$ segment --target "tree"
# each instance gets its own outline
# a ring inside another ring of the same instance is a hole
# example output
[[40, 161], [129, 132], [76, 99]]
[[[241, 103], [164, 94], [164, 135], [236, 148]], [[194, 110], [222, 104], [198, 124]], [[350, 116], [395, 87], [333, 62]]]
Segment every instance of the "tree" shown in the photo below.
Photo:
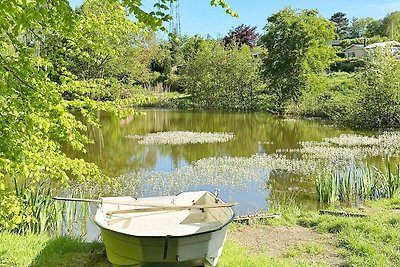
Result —
[[[5, 179], [13, 178], [30, 182], [46, 179], [52, 179], [65, 185], [71, 179], [94, 179], [103, 180], [104, 177], [96, 166], [79, 159], [70, 158], [61, 151], [61, 143], [78, 150], [84, 150], [84, 145], [89, 141], [84, 132], [87, 127], [70, 113], [71, 109], [79, 110], [86, 118], [88, 122], [97, 125], [96, 112], [100, 110], [112, 111], [116, 114], [124, 113], [116, 103], [95, 101], [86, 95], [87, 83], [78, 81], [76, 76], [63, 66], [59, 68], [49, 56], [41, 52], [47, 41], [46, 36], [58, 36], [68, 45], [62, 44], [60, 49], [75, 45], [76, 24], [79, 16], [71, 9], [67, 0], [40, 1], [38, 0], [26, 1], [0, 0], [0, 140], [0, 190], [5, 188]], [[121, 12], [125, 10], [137, 20], [138, 25], [152, 29], [164, 29], [162, 23], [171, 19], [167, 13], [169, 0], [154, 1], [154, 9], [159, 11], [144, 11], [141, 0], [122, 0]], [[230, 15], [238, 16], [229, 7], [224, 0], [211, 0], [211, 5], [223, 7]], [[74, 50], [83, 58], [92, 56], [85, 50]], [[97, 22], [88, 18], [88, 26], [95, 26]], [[65, 93], [73, 91], [73, 97], [65, 98]], [[92, 28], [91, 37], [96, 38], [96, 29]], [[103, 2], [107, 4], [120, 3], [115, 0]], [[105, 43], [100, 43], [102, 49], [108, 49]], [[51, 77], [53, 73], [57, 74], [58, 80]], [[60, 63], [64, 65], [64, 60], [60, 59]], [[93, 48], [99, 44], [93, 43]]]
[[213, 40], [206, 40], [201, 43], [196, 55], [188, 59], [187, 63], [183, 68], [183, 86], [191, 96], [193, 107], [198, 109], [237, 110], [252, 110], [256, 109], [256, 95], [260, 87], [259, 66], [258, 60], [252, 57], [250, 49], [247, 45], [238, 46], [237, 44], [233, 44], [230, 48], [226, 49], [223, 43]]
[[400, 11], [396, 11], [389, 14], [383, 19], [381, 29], [382, 36], [386, 36], [390, 38], [391, 40], [395, 40], [400, 41]]
[[371, 37], [373, 36], [369, 36], [368, 31], [369, 27], [371, 32], [372, 25], [377, 21], [371, 17], [366, 17], [368, 18], [363, 18], [357, 19], [359, 18], [353, 18], [350, 26], [349, 27], [349, 38], [354, 39], [352, 38]]
[[371, 21], [367, 26], [366, 35], [366, 37], [372, 37], [379, 36], [383, 37], [384, 36], [382, 32], [382, 20], [373, 20], [375, 21]]
[[262, 67], [262, 72], [265, 79], [269, 84], [267, 91], [272, 99], [271, 112], [283, 113], [285, 105], [288, 101], [297, 101], [302, 89], [306, 86], [309, 75], [313, 73], [321, 73], [329, 64], [334, 55], [333, 49], [327, 45], [334, 37], [334, 26], [332, 23], [320, 16], [316, 10], [294, 10], [290, 8], [286, 8], [269, 17], [264, 34], [259, 41], [266, 48], [268, 52], [267, 56], [263, 58]]
[[365, 128], [386, 128], [391, 127], [396, 128], [400, 126], [400, 93], [399, 89], [400, 79], [400, 62], [394, 58], [390, 52], [378, 49], [371, 55], [367, 58], [366, 66], [360, 71], [356, 77], [356, 83], [354, 87], [354, 91], [351, 95], [341, 120], [345, 120], [346, 124], [356, 125]]
[[224, 42], [226, 46], [233, 44], [231, 43], [236, 43], [240, 46], [244, 44], [245, 44], [252, 48], [256, 46], [259, 38], [259, 34], [256, 31], [256, 26], [252, 27], [247, 25], [242, 24], [234, 29], [230, 30], [227, 36], [224, 37]]
[[335, 32], [338, 39], [343, 39], [347, 38], [348, 34], [349, 21], [345, 13], [339, 12], [338, 12], [333, 15], [332, 16], [330, 19], [331, 22], [335, 23], [336, 28]]

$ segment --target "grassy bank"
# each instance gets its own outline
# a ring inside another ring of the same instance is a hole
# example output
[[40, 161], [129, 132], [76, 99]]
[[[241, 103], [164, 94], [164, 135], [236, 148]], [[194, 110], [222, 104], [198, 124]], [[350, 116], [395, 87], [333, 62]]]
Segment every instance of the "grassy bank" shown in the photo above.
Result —
[[[233, 225], [230, 229], [222, 258], [218, 266], [222, 267], [235, 266], [356, 266], [400, 266], [400, 237], [398, 233], [400, 229], [400, 197], [392, 199], [366, 203], [363, 211], [357, 210], [348, 210], [368, 215], [364, 217], [340, 217], [332, 215], [322, 215], [316, 212], [303, 212], [299, 209], [290, 209], [283, 212], [281, 219], [268, 219], [259, 222], [253, 226]], [[44, 235], [18, 235], [3, 233], [0, 236], [0, 266], [101, 266], [110, 266], [104, 254], [104, 246], [100, 243], [85, 243], [78, 240], [64, 237], [50, 238]], [[240, 235], [245, 236], [242, 241]]]

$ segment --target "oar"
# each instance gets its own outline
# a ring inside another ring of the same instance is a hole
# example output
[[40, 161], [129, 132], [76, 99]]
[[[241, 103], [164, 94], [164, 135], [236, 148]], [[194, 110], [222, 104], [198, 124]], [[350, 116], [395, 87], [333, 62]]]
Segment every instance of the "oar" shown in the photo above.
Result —
[[141, 202], [137, 201], [111, 201], [96, 199], [71, 198], [64, 197], [53, 197], [54, 200], [69, 201], [83, 202], [98, 203], [102, 203], [120, 205], [134, 206], [145, 207], [149, 208], [129, 209], [112, 211], [106, 212], [111, 214], [124, 213], [143, 212], [147, 212], [165, 210], [175, 210], [196, 209], [214, 208], [225, 207], [231, 207], [237, 205], [237, 202], [225, 203], [218, 203], [211, 205], [191, 205], [187, 206], [169, 205], [158, 204]]
[[158, 207], [161, 205], [159, 204], [149, 203], [137, 201], [136, 200], [128, 201], [114, 201], [95, 199], [91, 199], [75, 198], [57, 197], [53, 197], [54, 200], [68, 201], [81, 202], [100, 203], [113, 204], [118, 205], [137, 206], [154, 207]]
[[128, 213], [145, 212], [166, 211], [176, 211], [185, 210], [198, 209], [202, 210], [212, 208], [216, 208], [231, 207], [236, 205], [239, 203], [234, 202], [231, 202], [227, 203], [219, 203], [207, 205], [189, 205], [187, 206], [169, 205], [147, 206], [150, 208], [127, 209], [125, 210], [117, 210], [107, 211], [106, 214], [107, 216], [111, 216], [114, 214], [124, 214]]

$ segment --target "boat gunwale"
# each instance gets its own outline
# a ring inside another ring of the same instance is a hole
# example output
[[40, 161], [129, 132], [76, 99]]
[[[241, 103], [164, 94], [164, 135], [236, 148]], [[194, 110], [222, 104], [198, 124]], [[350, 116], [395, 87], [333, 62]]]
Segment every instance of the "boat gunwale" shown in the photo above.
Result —
[[[124, 233], [122, 232], [104, 227], [97, 222], [95, 218], [94, 220], [95, 224], [102, 230], [104, 229], [112, 232], [120, 234], [125, 236], [141, 238], [173, 238], [171, 239], [188, 237], [211, 233], [222, 230], [224, 228], [230, 224], [234, 219], [236, 215], [234, 211], [231, 207], [224, 207], [222, 208], [227, 208], [232, 211], [232, 215], [230, 219], [228, 220], [223, 224], [217, 228], [202, 232], [197, 232], [192, 234], [180, 235], [174, 235], [148, 236], [143, 235], [143, 236], [131, 234]], [[206, 192], [216, 197], [215, 194], [212, 193], [208, 191], [204, 191]], [[176, 194], [176, 197], [177, 196], [184, 192], [179, 192], [181, 193]], [[224, 203], [226, 202], [221, 201]]]

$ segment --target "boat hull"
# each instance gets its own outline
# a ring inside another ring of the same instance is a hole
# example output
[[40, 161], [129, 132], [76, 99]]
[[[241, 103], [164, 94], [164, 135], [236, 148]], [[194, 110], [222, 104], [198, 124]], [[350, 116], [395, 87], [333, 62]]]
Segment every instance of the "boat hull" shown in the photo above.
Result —
[[177, 267], [212, 266], [216, 266], [219, 258], [222, 253], [222, 249], [227, 233], [227, 226], [213, 231], [185, 236], [149, 237], [132, 236], [107, 229], [101, 227], [102, 236], [106, 249], [107, 256], [110, 262], [115, 266], [153, 267], [154, 266]]

